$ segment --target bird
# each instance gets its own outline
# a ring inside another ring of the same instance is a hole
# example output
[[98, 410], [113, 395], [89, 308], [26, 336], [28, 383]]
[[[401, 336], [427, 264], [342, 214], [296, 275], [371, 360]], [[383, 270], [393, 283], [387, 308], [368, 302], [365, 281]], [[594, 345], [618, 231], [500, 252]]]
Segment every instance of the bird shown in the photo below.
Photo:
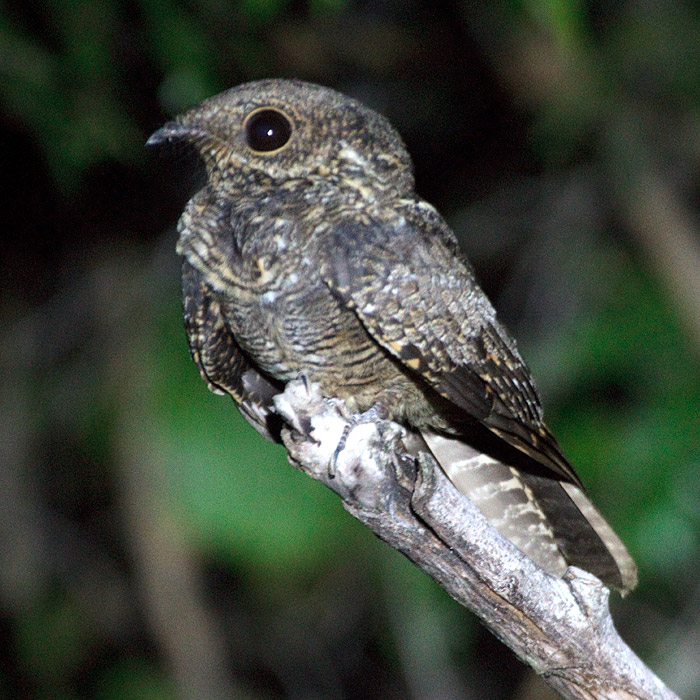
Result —
[[636, 586], [637, 568], [622, 542], [591, 502], [574, 470], [544, 421], [541, 401], [528, 368], [481, 287], [452, 230], [435, 208], [416, 194], [413, 163], [401, 137], [384, 116], [336, 90], [298, 80], [268, 79], [240, 85], [210, 98], [163, 125], [146, 143], [151, 146], [170, 144], [192, 147], [205, 167], [206, 181], [187, 203], [178, 224], [177, 252], [182, 256], [183, 313], [191, 355], [208, 387], [216, 393], [230, 395], [248, 422], [268, 439], [280, 440], [272, 398], [299, 376], [317, 385], [324, 397], [342, 400], [352, 415], [381, 417], [402, 424], [434, 458], [460, 492], [475, 503], [495, 528], [548, 573], [561, 577], [571, 565], [578, 566], [624, 594]]

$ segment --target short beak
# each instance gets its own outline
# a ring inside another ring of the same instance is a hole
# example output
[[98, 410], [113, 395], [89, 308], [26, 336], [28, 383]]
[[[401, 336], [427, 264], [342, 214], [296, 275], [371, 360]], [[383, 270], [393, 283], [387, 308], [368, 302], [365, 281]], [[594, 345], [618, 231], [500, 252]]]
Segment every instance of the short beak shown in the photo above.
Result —
[[189, 138], [198, 133], [198, 131], [179, 122], [175, 121], [170, 121], [151, 135], [147, 141], [145, 146], [158, 146]]

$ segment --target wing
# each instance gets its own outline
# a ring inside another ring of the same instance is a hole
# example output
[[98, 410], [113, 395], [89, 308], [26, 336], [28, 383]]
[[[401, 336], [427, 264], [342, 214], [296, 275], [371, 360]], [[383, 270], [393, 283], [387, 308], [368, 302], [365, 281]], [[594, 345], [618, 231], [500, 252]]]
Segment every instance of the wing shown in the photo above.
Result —
[[322, 271], [324, 280], [334, 293], [353, 309], [374, 339], [455, 406], [477, 420], [507, 442], [566, 480], [580, 485], [578, 478], [543, 421], [541, 403], [528, 369], [519, 355], [514, 342], [496, 320], [494, 309], [476, 282], [469, 266], [458, 254], [452, 233], [441, 220], [430, 222], [427, 226], [402, 219], [394, 226], [369, 226], [347, 221], [334, 230], [331, 241], [324, 240], [325, 256]]
[[256, 370], [239, 347], [223, 319], [216, 296], [194, 267], [184, 260], [182, 270], [182, 285], [184, 318], [190, 353], [209, 389], [216, 394], [229, 394], [234, 400], [243, 415], [253, 427], [270, 440], [278, 441], [277, 417], [269, 410], [274, 395], [281, 392], [282, 388]]
[[436, 434], [419, 425], [425, 443], [458, 489], [476, 503], [496, 528], [548, 572], [561, 576], [569, 563], [583, 567], [623, 593], [636, 584], [636, 568], [625, 547], [584, 494], [580, 482], [543, 421], [541, 403], [528, 370], [511, 339], [497, 321], [493, 307], [478, 286], [467, 263], [459, 256], [454, 238], [443, 222], [433, 220], [428, 227], [403, 221], [392, 228], [346, 222], [335, 230], [331, 241], [324, 240], [325, 257], [320, 271], [327, 285], [348, 307], [352, 308], [373, 338], [412, 372], [469, 416], [476, 419], [501, 439], [526, 454], [546, 469], [522, 468], [514, 453], [503, 461], [499, 449], [488, 455], [468, 444], [468, 439]]

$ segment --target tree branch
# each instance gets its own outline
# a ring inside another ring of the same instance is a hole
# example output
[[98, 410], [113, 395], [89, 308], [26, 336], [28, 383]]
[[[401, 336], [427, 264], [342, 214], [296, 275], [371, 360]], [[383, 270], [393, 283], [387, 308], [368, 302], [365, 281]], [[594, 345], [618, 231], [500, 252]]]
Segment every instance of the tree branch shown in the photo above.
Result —
[[[276, 409], [288, 424], [282, 435], [292, 463], [339, 494], [347, 510], [393, 547], [397, 548], [443, 587], [457, 601], [474, 612], [491, 631], [565, 698], [581, 700], [669, 700], [676, 697], [642, 662], [616, 633], [608, 608], [608, 590], [590, 573], [571, 566], [562, 580], [546, 574], [493, 528], [470, 501], [460, 494], [431, 457], [422, 453], [417, 461], [403, 447], [404, 429], [388, 421], [352, 423], [341, 403], [323, 399], [317, 388], [300, 380], [290, 383], [284, 393], [275, 398]], [[352, 425], [344, 449], [337, 455], [332, 472], [329, 468], [341, 436], [348, 425]]]

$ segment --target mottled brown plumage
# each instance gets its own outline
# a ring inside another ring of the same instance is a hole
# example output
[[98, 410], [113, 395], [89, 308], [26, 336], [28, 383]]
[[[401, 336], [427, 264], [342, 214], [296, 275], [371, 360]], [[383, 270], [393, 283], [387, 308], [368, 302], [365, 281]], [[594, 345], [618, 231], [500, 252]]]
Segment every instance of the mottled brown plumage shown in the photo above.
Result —
[[636, 584], [636, 568], [620, 541], [582, 493], [577, 476], [544, 423], [540, 401], [527, 368], [477, 282], [452, 233], [435, 209], [415, 195], [411, 161], [399, 136], [383, 117], [335, 91], [296, 81], [269, 80], [244, 85], [211, 98], [163, 127], [149, 142], [184, 141], [195, 145], [207, 168], [207, 183], [189, 202], [179, 223], [178, 253], [182, 254], [185, 319], [192, 355], [211, 390], [230, 394], [248, 420], [267, 437], [275, 438], [271, 397], [299, 374], [319, 384], [324, 396], [341, 398], [353, 413], [372, 411], [402, 423], [416, 433], [462, 492], [474, 500], [497, 527], [545, 569], [561, 575], [569, 562], [592, 571], [610, 585], [626, 591]]

